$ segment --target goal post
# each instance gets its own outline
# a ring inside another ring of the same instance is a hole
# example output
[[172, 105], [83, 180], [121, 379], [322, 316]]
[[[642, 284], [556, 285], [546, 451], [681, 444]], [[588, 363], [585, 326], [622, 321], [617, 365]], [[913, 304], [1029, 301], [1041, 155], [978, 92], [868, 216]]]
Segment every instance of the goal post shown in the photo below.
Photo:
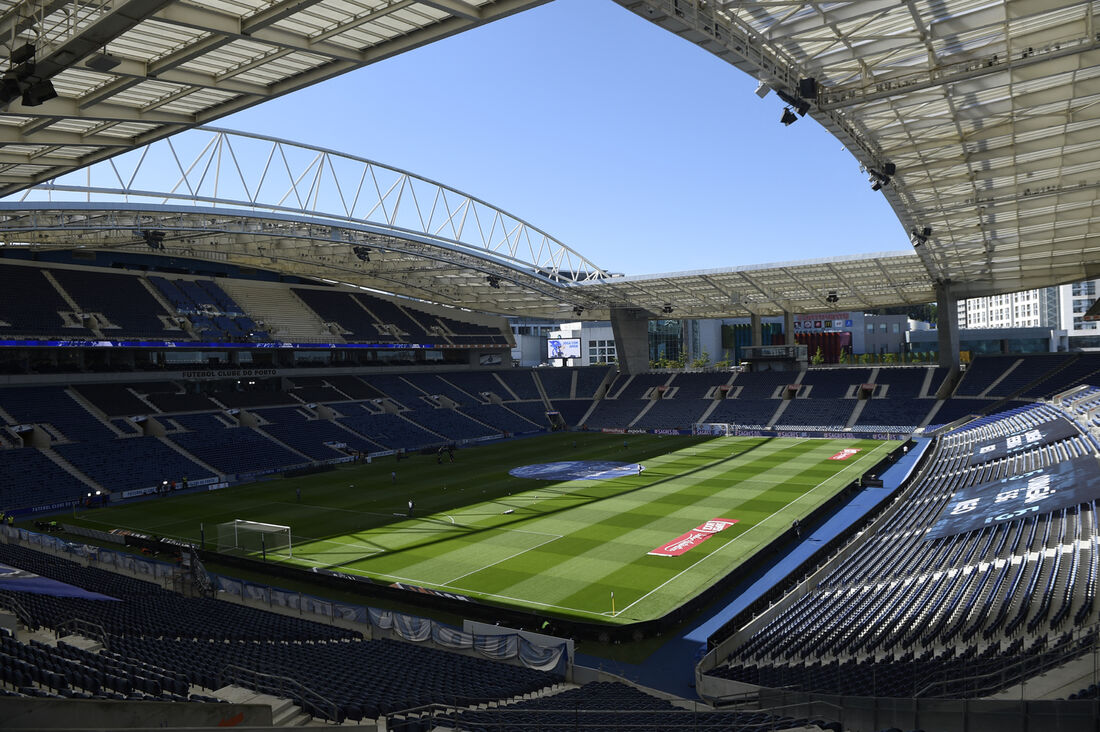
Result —
[[280, 554], [292, 557], [292, 538], [290, 526], [236, 519], [230, 522], [218, 524], [217, 544], [218, 552], [235, 551], [251, 554], [256, 554], [262, 552]]

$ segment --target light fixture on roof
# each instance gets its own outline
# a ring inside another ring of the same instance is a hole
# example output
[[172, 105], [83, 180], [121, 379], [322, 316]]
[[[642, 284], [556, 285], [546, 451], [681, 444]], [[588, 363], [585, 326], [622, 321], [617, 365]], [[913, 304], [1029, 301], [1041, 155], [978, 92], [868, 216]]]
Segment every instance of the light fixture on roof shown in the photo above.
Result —
[[910, 233], [912, 241], [914, 247], [918, 247], [926, 243], [932, 234], [932, 228], [926, 226], [921, 229], [913, 228]]
[[491, 274], [487, 276], [486, 280], [490, 287], [494, 289], [499, 289], [501, 280], [498, 276]]
[[885, 163], [880, 171], [874, 168], [868, 168], [869, 178], [872, 183], [871, 187], [873, 191], [877, 191], [890, 183], [892, 178], [896, 173], [896, 166], [892, 163]]
[[141, 233], [142, 238], [149, 248], [155, 250], [160, 250], [164, 249], [165, 232], [157, 230], [142, 230]]
[[661, 310], [662, 313], [667, 315], [673, 313], [674, 309], [671, 303], [666, 303]]
[[58, 95], [51, 81], [47, 79], [35, 83], [26, 88], [23, 92], [21, 101], [23, 106], [28, 107], [39, 106], [45, 102], [58, 97]]
[[798, 120], [798, 118], [792, 111], [789, 107], [785, 107], [781, 116], [780, 120], [783, 125], [788, 126], [792, 124]]
[[353, 246], [352, 251], [356, 258], [364, 262], [370, 262], [370, 256], [371, 248], [364, 246]]
[[583, 306], [577, 305], [573, 307], [573, 313], [578, 317], [582, 315], [584, 311]]
[[755, 91], [755, 93], [758, 97], [762, 98], [766, 97], [768, 93], [772, 90], [770, 86], [764, 81], [760, 81]]
[[825, 299], [827, 303], [834, 304], [838, 302], [839, 298], [837, 292], [834, 290], [830, 290], [827, 294]]

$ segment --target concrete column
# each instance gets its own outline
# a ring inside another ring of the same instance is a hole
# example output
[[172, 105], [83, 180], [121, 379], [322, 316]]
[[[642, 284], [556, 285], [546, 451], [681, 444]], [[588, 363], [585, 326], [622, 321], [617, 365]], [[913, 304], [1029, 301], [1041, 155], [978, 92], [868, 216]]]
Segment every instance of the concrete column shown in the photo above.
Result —
[[649, 360], [648, 313], [642, 309], [622, 308], [612, 308], [610, 315], [620, 372], [626, 374], [643, 373], [649, 371]]
[[939, 365], [948, 368], [958, 368], [960, 359], [959, 331], [957, 299], [952, 292], [949, 284], [941, 283], [936, 285]]
[[794, 313], [789, 311], [784, 311], [784, 331], [785, 345], [791, 346], [796, 344], [794, 329]]
[[761, 315], [754, 313], [750, 313], [750, 321], [752, 333], [752, 346], [762, 346], [762, 326]]

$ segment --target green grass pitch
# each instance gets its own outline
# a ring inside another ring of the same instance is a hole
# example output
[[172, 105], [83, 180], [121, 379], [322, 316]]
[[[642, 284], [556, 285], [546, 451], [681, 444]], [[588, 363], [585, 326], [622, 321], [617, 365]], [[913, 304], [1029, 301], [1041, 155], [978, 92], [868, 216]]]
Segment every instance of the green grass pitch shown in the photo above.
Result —
[[[99, 529], [124, 528], [197, 542], [203, 525], [208, 549], [217, 541], [217, 524], [238, 518], [292, 527], [293, 559], [271, 554], [267, 558], [461, 594], [495, 603], [524, 606], [554, 615], [622, 624], [660, 617], [719, 579], [884, 456], [893, 445], [877, 441], [776, 438], [626, 436], [618, 435], [560, 433], [459, 450], [453, 463], [438, 464], [432, 455], [413, 455], [399, 462], [391, 457], [306, 477], [277, 479], [223, 490], [160, 498], [82, 512], [67, 521]], [[639, 475], [603, 480], [556, 482], [511, 477], [507, 470], [521, 465], [579, 459], [641, 462], [646, 469]], [[677, 557], [652, 556], [647, 553], [713, 518], [737, 519], [738, 523]], [[860, 449], [844, 462], [827, 459], [846, 447]], [[409, 499], [415, 502], [414, 518], [404, 517]]]

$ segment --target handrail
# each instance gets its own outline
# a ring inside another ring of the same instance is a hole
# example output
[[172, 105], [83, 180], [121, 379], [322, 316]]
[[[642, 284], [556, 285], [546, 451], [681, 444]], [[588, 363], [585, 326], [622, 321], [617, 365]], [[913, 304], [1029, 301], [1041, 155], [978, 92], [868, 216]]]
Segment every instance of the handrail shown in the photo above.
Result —
[[226, 664], [219, 673], [219, 682], [224, 685], [230, 682], [238, 682], [263, 693], [268, 693], [293, 699], [294, 692], [301, 698], [316, 703], [320, 710], [327, 713], [330, 720], [338, 724], [344, 720], [339, 705], [307, 686], [289, 677], [263, 672], [233, 664]]
[[[466, 712], [500, 715], [502, 725], [509, 725], [508, 717], [515, 715], [529, 715], [548, 716], [566, 713], [574, 715], [572, 719], [560, 722], [538, 721], [538, 729], [560, 729], [567, 730], [598, 729], [602, 730], [637, 729], [637, 721], [610, 722], [605, 715], [637, 713], [638, 709], [585, 709], [565, 707], [557, 709], [542, 709], [516, 708], [506, 704], [489, 709], [473, 709], [469, 707], [437, 702], [386, 714], [387, 728], [392, 728], [397, 717], [407, 718], [411, 715], [434, 720], [444, 716]], [[722, 714], [733, 715], [741, 712], [719, 710], [707, 708], [685, 709], [646, 710], [647, 719], [645, 725], [647, 729], [684, 729], [683, 714]], [[753, 729], [764, 730], [786, 729], [787, 721], [792, 715], [785, 713], [787, 709], [799, 711], [798, 717], [808, 704], [799, 702], [780, 706], [753, 710], [753, 714], [769, 715], [768, 722], [757, 722]], [[844, 709], [839, 705], [823, 701], [812, 701], [813, 706], [829, 707], [836, 712], [835, 718], [839, 720]], [[495, 724], [491, 722], [478, 722], [477, 727], [493, 730]], [[584, 717], [599, 714], [598, 721], [587, 722]], [[669, 717], [667, 722], [660, 717]]]
[[989, 680], [994, 682], [984, 687], [973, 686], [973, 694], [982, 695], [996, 692], [1008, 687], [1006, 681], [1021, 683], [1043, 671], [1054, 668], [1098, 649], [1095, 632], [1098, 626], [1092, 626], [1092, 634], [1083, 629], [1078, 637], [1072, 637], [1060, 652], [1054, 649], [1031, 655], [1020, 654], [1017, 661], [1008, 666], [988, 673], [929, 682], [914, 693], [914, 697], [934, 697], [933, 689], [942, 689], [949, 684], [966, 683], [969, 687], [973, 681]]
[[57, 636], [61, 637], [65, 631], [71, 629], [73, 634], [79, 634], [100, 642], [104, 649], [109, 649], [109, 637], [107, 631], [103, 626], [96, 623], [79, 618], [74, 617], [60, 623], [54, 629]]
[[27, 627], [32, 629], [38, 627], [39, 624], [35, 621], [31, 613], [13, 596], [0, 592], [0, 605], [14, 613], [19, 620]]

